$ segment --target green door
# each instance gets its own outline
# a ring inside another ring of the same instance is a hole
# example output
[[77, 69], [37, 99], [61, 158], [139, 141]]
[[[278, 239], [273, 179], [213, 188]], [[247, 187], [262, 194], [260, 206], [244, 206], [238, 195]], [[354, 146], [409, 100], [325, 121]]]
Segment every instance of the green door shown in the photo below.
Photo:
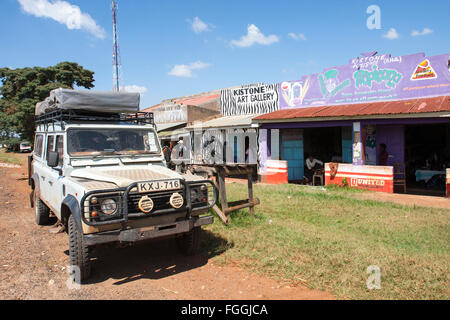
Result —
[[352, 154], [352, 127], [342, 127], [342, 162], [345, 163], [352, 163], [353, 159]]
[[293, 137], [295, 136], [290, 136], [286, 137], [283, 137], [282, 146], [283, 154], [282, 152], [283, 160], [287, 160], [288, 164], [288, 181], [299, 180], [303, 179], [304, 173], [304, 165], [303, 144], [303, 140], [301, 136]]

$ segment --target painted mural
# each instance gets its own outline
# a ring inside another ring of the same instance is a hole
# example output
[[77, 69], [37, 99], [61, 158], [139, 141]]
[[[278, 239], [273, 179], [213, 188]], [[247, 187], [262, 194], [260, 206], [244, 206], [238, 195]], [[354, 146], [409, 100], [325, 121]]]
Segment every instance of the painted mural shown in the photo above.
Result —
[[241, 115], [263, 114], [275, 111], [279, 109], [278, 88], [278, 84], [254, 84], [250, 85], [245, 85], [238, 88], [228, 89], [221, 90], [220, 99], [221, 111], [224, 116]]
[[323, 73], [303, 76], [299, 81], [286, 81], [279, 84], [280, 99], [279, 104], [280, 109], [298, 107], [305, 107], [326, 105], [360, 103], [374, 101], [405, 99], [450, 94], [450, 53], [436, 56], [427, 57], [422, 53], [393, 57], [389, 54], [378, 55], [374, 53], [353, 59], [346, 65], [325, 69]]

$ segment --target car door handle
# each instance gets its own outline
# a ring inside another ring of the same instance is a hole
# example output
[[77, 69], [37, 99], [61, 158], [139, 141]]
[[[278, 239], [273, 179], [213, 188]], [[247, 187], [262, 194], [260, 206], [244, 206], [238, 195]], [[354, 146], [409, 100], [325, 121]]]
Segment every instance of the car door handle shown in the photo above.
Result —
[[53, 181], [48, 181], [48, 183], [52, 186], [53, 185]]
[[45, 180], [45, 176], [41, 176], [41, 178], [44, 182]]

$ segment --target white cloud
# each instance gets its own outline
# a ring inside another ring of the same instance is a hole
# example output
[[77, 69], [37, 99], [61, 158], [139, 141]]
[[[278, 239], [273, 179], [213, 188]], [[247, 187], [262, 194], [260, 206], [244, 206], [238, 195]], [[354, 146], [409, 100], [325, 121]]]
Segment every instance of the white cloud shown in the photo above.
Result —
[[89, 14], [82, 12], [78, 6], [70, 4], [69, 2], [63, 1], [33, 0], [18, 0], [24, 12], [42, 18], [49, 18], [65, 25], [69, 29], [82, 29], [89, 32], [98, 38], [105, 38], [106, 34], [105, 30], [95, 22]]
[[191, 25], [192, 28], [194, 32], [198, 34], [202, 32], [210, 31], [210, 29], [208, 25], [199, 18], [198, 17], [194, 17], [193, 21], [188, 20], [188, 21]]
[[422, 32], [415, 30], [412, 31], [411, 36], [421, 36], [425, 35], [430, 34], [434, 31], [430, 29], [425, 27]]
[[388, 32], [387, 33], [382, 35], [382, 37], [386, 38], [390, 40], [393, 40], [399, 38], [399, 35], [395, 28], [390, 28]]
[[296, 34], [292, 32], [291, 32], [287, 34], [289, 35], [288, 36], [297, 41], [300, 40], [305, 40], [303, 41], [307, 40], [306, 36], [304, 34], [300, 33]]
[[175, 65], [167, 74], [172, 75], [178, 77], [184, 77], [189, 78], [193, 77], [193, 75], [192, 71], [195, 70], [203, 69], [208, 67], [212, 65], [210, 64], [199, 61], [195, 62], [194, 62], [187, 65]]
[[134, 92], [139, 93], [142, 95], [143, 95], [147, 92], [147, 88], [143, 86], [132, 85], [128, 85], [126, 86], [122, 86], [120, 87], [120, 91], [129, 92]]
[[279, 41], [279, 40], [278, 36], [274, 35], [270, 35], [266, 36], [262, 33], [258, 27], [253, 24], [251, 24], [250, 26], [249, 24], [247, 31], [248, 31], [247, 35], [241, 37], [240, 40], [232, 40], [230, 45], [234, 45], [240, 47], [249, 47], [253, 45], [253, 44], [270, 45]]

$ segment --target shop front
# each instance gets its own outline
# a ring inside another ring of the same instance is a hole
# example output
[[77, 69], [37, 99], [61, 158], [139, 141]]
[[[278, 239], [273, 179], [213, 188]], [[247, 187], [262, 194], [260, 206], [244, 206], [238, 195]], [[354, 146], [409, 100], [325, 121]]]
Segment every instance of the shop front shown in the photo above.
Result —
[[[289, 182], [298, 183], [305, 183], [306, 159], [310, 156], [324, 163], [325, 184], [333, 183], [386, 192], [398, 191], [422, 194], [441, 195], [445, 192], [446, 168], [450, 167], [450, 96], [363, 104], [305, 108], [277, 112], [260, 116], [253, 119], [260, 124], [260, 132], [266, 130], [265, 136], [271, 137], [265, 143], [265, 153], [261, 155], [260, 163], [272, 159], [286, 160], [288, 164]], [[397, 114], [385, 114], [378, 110], [387, 106], [397, 109]], [[332, 173], [332, 165], [339, 173], [336, 180]], [[349, 114], [347, 108], [351, 108], [353, 114]], [[336, 115], [345, 111], [347, 115]], [[385, 184], [386, 178], [393, 180]], [[393, 182], [405, 180], [403, 184]], [[353, 178], [367, 179], [357, 181]], [[378, 177], [382, 177], [381, 181], [376, 181]]]
[[323, 73], [305, 76], [299, 81], [282, 82], [279, 86], [280, 110], [256, 117], [253, 121], [259, 124], [260, 130], [266, 138], [260, 141], [260, 161], [262, 168], [267, 160], [287, 160], [289, 181], [296, 183], [308, 182], [306, 159], [311, 156], [324, 164], [324, 184], [338, 184], [385, 192], [403, 192], [444, 196], [446, 188], [446, 168], [450, 168], [450, 87], [449, 54], [430, 57], [419, 54], [395, 57], [388, 55], [367, 55], [353, 60], [347, 65], [326, 69]]

